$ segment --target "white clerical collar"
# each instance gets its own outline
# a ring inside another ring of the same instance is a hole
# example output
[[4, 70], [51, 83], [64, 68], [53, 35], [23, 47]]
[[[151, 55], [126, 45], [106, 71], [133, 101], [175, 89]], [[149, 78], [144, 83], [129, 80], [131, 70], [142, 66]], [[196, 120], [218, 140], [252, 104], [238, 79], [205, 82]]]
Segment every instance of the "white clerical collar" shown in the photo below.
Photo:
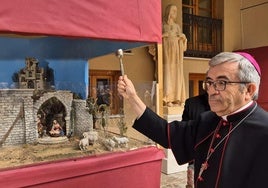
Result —
[[229, 115], [237, 113], [245, 109], [250, 106], [253, 102], [254, 101], [250, 101], [250, 102], [243, 106], [239, 109], [232, 113], [227, 115], [221, 116], [222, 118], [223, 119], [227, 121], [227, 116], [229, 116]]

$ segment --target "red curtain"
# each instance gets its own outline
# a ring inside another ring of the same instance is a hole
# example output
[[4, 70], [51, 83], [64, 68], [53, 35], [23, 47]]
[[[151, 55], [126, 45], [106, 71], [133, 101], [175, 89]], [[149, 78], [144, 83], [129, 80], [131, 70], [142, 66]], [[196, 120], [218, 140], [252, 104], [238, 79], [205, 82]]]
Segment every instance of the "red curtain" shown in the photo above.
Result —
[[70, 188], [76, 187], [77, 188], [82, 188], [86, 187], [95, 188], [119, 187], [121, 188], [125, 187], [130, 188], [153, 188], [160, 187], [161, 163], [164, 156], [163, 150], [155, 147], [146, 147], [124, 152], [116, 152], [93, 156], [70, 159], [37, 164], [15, 168], [0, 170], [0, 183], [1, 187], [30, 187], [55, 188], [59, 187]]
[[105, 0], [66, 0], [62, 1], [56, 0], [2, 0], [0, 8], [0, 31], [1, 33], [29, 35], [51, 35], [58, 36], [81, 37], [130, 41], [155, 42], [161, 43], [161, 0], [132, 0], [128, 1], [122, 0], [113, 0], [109, 1]]

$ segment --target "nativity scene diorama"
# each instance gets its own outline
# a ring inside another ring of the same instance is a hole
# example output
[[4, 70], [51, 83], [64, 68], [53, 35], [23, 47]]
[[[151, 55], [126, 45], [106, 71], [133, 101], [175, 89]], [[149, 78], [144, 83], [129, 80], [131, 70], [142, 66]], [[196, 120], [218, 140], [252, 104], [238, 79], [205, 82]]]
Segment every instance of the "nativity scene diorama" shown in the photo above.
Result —
[[[60, 13], [55, 16], [44, 3], [20, 4], [23, 10], [13, 10], [12, 13], [19, 13], [23, 12], [28, 14], [13, 14], [3, 22], [14, 20], [14, 24], [6, 23], [2, 28], [1, 43], [3, 49], [0, 54], [1, 59], [0, 90], [0, 125], [0, 159], [0, 184], [4, 187], [84, 187], [86, 182], [90, 182], [90, 187], [108, 187], [112, 185], [120, 187], [156, 187], [160, 182], [160, 173], [161, 163], [164, 153], [151, 142], [147, 144], [136, 136], [129, 134], [133, 117], [123, 99], [115, 89], [120, 72], [110, 55], [114, 48], [131, 49], [137, 48], [138, 58], [149, 62], [141, 63], [146, 71], [152, 67], [150, 59], [145, 52], [145, 45], [160, 42], [161, 36], [159, 15], [161, 8], [161, 2], [155, 3], [154, 10], [142, 11], [151, 4], [142, 2], [123, 5], [128, 9], [131, 7], [131, 11], [123, 11], [122, 17], [126, 28], [133, 30], [134, 32], [121, 32], [119, 28], [123, 24], [113, 21], [121, 15], [117, 14], [111, 19], [112, 15], [119, 10], [115, 3], [104, 2], [106, 3], [93, 2], [101, 8], [93, 8], [92, 3], [86, 1], [82, 3], [75, 3], [69, 2], [62, 7], [62, 3], [53, 3], [49, 6], [59, 7]], [[152, 100], [150, 92], [152, 80], [150, 74], [146, 74], [139, 84], [142, 96], [145, 89], [149, 88], [145, 96], [148, 101]], [[103, 88], [92, 82], [100, 79], [90, 74], [92, 70], [110, 72], [114, 74], [104, 78], [108, 74], [102, 74], [101, 79], [109, 80], [109, 89], [103, 81]], [[95, 13], [104, 9], [111, 10], [98, 22], [83, 18], [87, 15], [94, 20], [99, 17]], [[94, 63], [104, 56], [108, 58], [101, 62], [105, 63], [93, 68]], [[65, 13], [72, 13], [77, 21], [66, 19]], [[155, 19], [144, 19], [142, 23], [137, 21], [136, 17], [151, 18]], [[112, 32], [103, 32], [103, 25], [107, 26]], [[3, 3], [3, 11], [9, 8], [9, 3]], [[133, 18], [130, 23], [124, 21], [129, 15]], [[137, 179], [130, 174], [140, 174], [142, 178]], [[108, 97], [119, 99], [107, 102]], [[136, 31], [137, 26], [141, 26], [142, 30]], [[150, 171], [150, 179], [145, 175]], [[92, 95], [94, 88], [97, 95]], [[19, 19], [22, 24], [17, 24]]]
[[[13, 74], [13, 78], [18, 88], [1, 90], [0, 101], [2, 107], [1, 110], [2, 122], [8, 126], [0, 128], [0, 147], [6, 146], [29, 145], [43, 145], [70, 144], [71, 140], [74, 144], [71, 149], [75, 152], [85, 152], [94, 153], [101, 150], [108, 151], [113, 151], [119, 149], [128, 149], [130, 140], [126, 135], [127, 128], [123, 114], [117, 116], [115, 123], [118, 128], [118, 133], [109, 132], [107, 128], [109, 123], [109, 103], [106, 102], [101, 104], [97, 98], [90, 97], [85, 100], [81, 99], [73, 92], [66, 90], [56, 90], [51, 83], [53, 82], [53, 70], [45, 69], [39, 66], [39, 61], [35, 58], [25, 58], [25, 67]], [[13, 121], [11, 125], [9, 121]]]

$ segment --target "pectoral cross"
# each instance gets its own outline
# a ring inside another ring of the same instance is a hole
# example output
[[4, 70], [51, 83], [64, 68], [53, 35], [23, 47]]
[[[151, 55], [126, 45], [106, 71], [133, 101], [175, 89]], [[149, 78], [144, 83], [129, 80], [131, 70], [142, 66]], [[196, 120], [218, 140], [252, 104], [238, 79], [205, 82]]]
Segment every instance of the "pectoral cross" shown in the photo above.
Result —
[[198, 179], [199, 181], [203, 181], [202, 175], [203, 173], [208, 167], [209, 166], [207, 160], [201, 165], [201, 167], [199, 172]]

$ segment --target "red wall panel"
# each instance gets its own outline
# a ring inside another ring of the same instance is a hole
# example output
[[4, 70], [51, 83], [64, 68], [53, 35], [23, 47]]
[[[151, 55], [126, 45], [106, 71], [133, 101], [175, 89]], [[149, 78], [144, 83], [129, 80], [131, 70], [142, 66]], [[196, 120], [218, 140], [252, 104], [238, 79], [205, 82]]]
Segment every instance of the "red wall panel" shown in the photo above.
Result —
[[243, 51], [248, 53], [252, 55], [258, 63], [261, 69], [261, 81], [259, 93], [258, 104], [263, 107], [267, 112], [268, 110], [268, 46], [264, 46], [264, 47], [253, 48], [240, 50], [235, 50], [238, 51]]

